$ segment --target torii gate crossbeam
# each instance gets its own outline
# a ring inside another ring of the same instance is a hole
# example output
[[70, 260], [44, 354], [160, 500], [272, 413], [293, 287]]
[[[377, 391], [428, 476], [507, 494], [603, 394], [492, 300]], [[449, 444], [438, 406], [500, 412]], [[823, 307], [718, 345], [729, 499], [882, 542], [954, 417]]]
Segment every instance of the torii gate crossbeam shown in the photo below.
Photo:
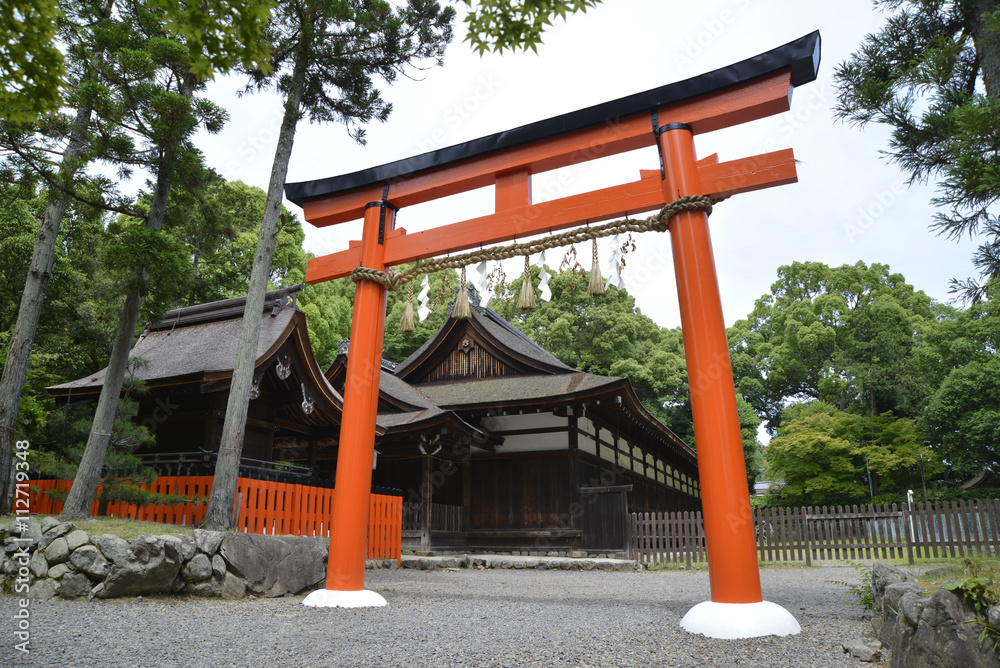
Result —
[[[310, 260], [306, 279], [310, 284], [347, 276], [358, 266], [383, 271], [389, 266], [655, 209], [687, 195], [725, 196], [797, 181], [791, 149], [720, 163], [717, 156], [696, 160], [693, 136], [789, 110], [793, 87], [815, 80], [819, 59], [818, 31], [768, 52], [704, 75], [460, 145], [338, 177], [286, 185], [286, 197], [303, 207], [306, 221], [321, 227], [364, 218], [362, 238], [347, 250]], [[715, 637], [747, 637], [798, 632], [798, 625], [788, 612], [762, 598], [730, 359], [707, 218], [701, 211], [676, 214], [669, 225], [689, 378], [711, 585], [711, 601], [695, 606], [681, 622], [686, 629]], [[305, 599], [308, 605], [349, 606], [385, 604], [379, 595], [363, 590], [367, 518], [385, 315], [386, 289], [374, 281], [360, 280], [355, 299], [336, 480], [336, 492], [326, 588]], [[661, 168], [641, 172], [639, 181], [541, 203], [532, 202], [530, 175], [647, 146], [659, 148]], [[495, 213], [408, 235], [395, 227], [397, 211], [411, 205], [495, 184]]]

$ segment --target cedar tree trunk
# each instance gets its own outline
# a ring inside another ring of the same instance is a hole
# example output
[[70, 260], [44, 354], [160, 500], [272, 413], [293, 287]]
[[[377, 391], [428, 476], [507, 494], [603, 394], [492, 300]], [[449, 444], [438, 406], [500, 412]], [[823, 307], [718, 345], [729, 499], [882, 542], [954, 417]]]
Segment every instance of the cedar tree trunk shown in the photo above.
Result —
[[305, 82], [305, 74], [308, 55], [308, 42], [300, 45], [287, 98], [272, 168], [263, 218], [242, 321], [220, 445], [217, 458], [213, 484], [205, 515], [201, 524], [204, 529], [223, 530], [232, 528], [234, 507], [255, 363], [260, 333], [264, 298], [268, 285], [284, 186], [297, 123], [300, 116], [299, 108]]

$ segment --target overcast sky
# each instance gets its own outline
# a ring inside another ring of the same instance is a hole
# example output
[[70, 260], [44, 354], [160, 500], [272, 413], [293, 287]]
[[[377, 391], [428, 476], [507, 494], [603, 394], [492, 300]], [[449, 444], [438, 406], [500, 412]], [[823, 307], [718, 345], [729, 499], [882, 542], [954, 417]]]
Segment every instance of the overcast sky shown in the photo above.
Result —
[[[933, 185], [906, 186], [906, 176], [879, 156], [889, 134], [875, 125], [862, 131], [834, 120], [833, 71], [883, 20], [867, 0], [807, 3], [800, 0], [718, 0], [695, 3], [658, 0], [609, 0], [585, 14], [557, 22], [536, 53], [476, 56], [462, 40], [465, 27], [459, 25], [443, 66], [416, 73], [419, 81], [402, 80], [382, 91], [395, 108], [387, 123], [369, 126], [367, 147], [356, 146], [341, 125], [299, 125], [287, 181], [309, 180], [347, 173], [429, 151], [691, 77], [751, 57], [816, 30], [822, 33], [822, 57], [818, 80], [795, 90], [790, 113], [695, 138], [699, 157], [716, 153], [725, 161], [791, 146], [799, 162], [799, 183], [740, 195], [718, 205], [710, 221], [727, 325], [747, 316], [760, 296], [769, 292], [779, 267], [794, 261], [817, 261], [836, 266], [859, 261], [883, 263], [938, 301], [948, 301], [948, 279], [971, 277], [973, 242], [952, 242], [931, 233]], [[266, 188], [281, 111], [277, 99], [258, 95], [224, 103], [239, 82], [225, 79], [213, 84], [210, 93], [230, 110], [231, 119], [223, 133], [201, 140], [209, 163], [227, 178]], [[630, 258], [623, 276], [641, 311], [666, 328], [680, 325], [668, 235], [648, 233], [637, 238], [639, 250]], [[569, 170], [533, 176], [536, 201], [636, 180], [640, 169], [654, 169], [659, 165], [654, 147]], [[492, 212], [492, 192], [478, 192], [400, 211], [397, 224], [411, 232]], [[342, 250], [360, 234], [360, 221], [319, 230], [306, 223], [306, 249], [318, 255]], [[548, 252], [549, 265], [558, 264], [558, 252]], [[590, 247], [576, 249], [585, 259]]]

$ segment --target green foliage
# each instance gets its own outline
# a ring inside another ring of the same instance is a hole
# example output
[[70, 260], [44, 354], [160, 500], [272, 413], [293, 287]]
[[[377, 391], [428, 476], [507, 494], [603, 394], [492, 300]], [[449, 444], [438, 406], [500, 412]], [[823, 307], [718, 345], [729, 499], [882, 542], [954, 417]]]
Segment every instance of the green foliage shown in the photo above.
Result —
[[258, 67], [266, 70], [269, 66], [267, 62], [270, 52], [262, 38], [270, 13], [276, 3], [272, 0], [210, 0], [192, 4], [175, 0], [150, 0], [149, 6], [163, 11], [168, 30], [182, 37], [186, 43], [192, 63], [190, 71], [200, 79], [212, 78], [215, 72], [227, 72], [238, 64], [245, 68]]
[[[175, 188], [171, 194], [170, 223], [164, 232], [182, 246], [174, 254], [185, 267], [177, 276], [185, 280], [178, 285], [173, 305], [193, 305], [245, 295], [247, 291], [266, 202], [266, 193], [261, 189], [238, 181], [230, 182], [213, 173], [206, 173], [202, 188], [191, 192], [184, 188]], [[275, 246], [269, 279], [269, 288], [292, 285], [304, 281], [308, 256], [302, 248], [305, 235], [299, 220], [282, 206], [276, 231]]]
[[[72, 96], [74, 83], [73, 64], [67, 65], [59, 40], [73, 51], [78, 33], [92, 27], [96, 17], [111, 15], [112, 2], [93, 0], [8, 0], [0, 9], [0, 118], [16, 123], [27, 123], [57, 112], [63, 104], [63, 95]], [[194, 4], [181, 0], [154, 0], [146, 5], [157, 12], [167, 31], [183, 41], [188, 70], [199, 80], [210, 78], [217, 72], [227, 72], [237, 65], [267, 69], [269, 53], [266, 41], [261, 39], [273, 4], [273, 0], [215, 0]]]
[[909, 286], [900, 274], [891, 274], [886, 265], [860, 263], [834, 268], [815, 262], [798, 262], [780, 267], [771, 294], [759, 298], [752, 313], [729, 329], [731, 357], [739, 391], [764, 419], [771, 434], [781, 424], [783, 408], [791, 400], [820, 400], [845, 409], [854, 404], [879, 413], [890, 409], [912, 418], [926, 390], [926, 378], [913, 370], [911, 357], [905, 354], [914, 346], [923, 326], [933, 316], [929, 297]]
[[885, 155], [911, 175], [911, 182], [939, 176], [938, 196], [932, 202], [946, 211], [936, 214], [932, 227], [953, 239], [978, 235], [983, 241], [973, 258], [983, 281], [973, 279], [953, 281], [953, 289], [972, 301], [983, 298], [986, 279], [1000, 275], [1000, 227], [993, 207], [1000, 195], [1000, 146], [995, 139], [1000, 126], [1000, 51], [996, 48], [1000, 35], [1000, 11], [996, 2], [901, 0], [878, 0], [874, 2], [890, 12], [881, 30], [867, 36], [862, 46], [834, 71], [838, 90], [837, 116], [861, 127], [871, 122], [889, 126], [893, 131]]
[[943, 584], [942, 588], [958, 593], [964, 597], [976, 612], [984, 615], [989, 607], [1000, 604], [1000, 573], [997, 562], [986, 562], [970, 557], [964, 557], [964, 572], [965, 578], [961, 581]]
[[[431, 314], [423, 321], [417, 319], [418, 300], [417, 296], [421, 290], [421, 279], [414, 283], [414, 299], [415, 331], [408, 333], [400, 332], [398, 326], [406, 306], [407, 292], [405, 287], [390, 293], [387, 305], [386, 330], [383, 348], [385, 358], [396, 362], [400, 362], [414, 352], [438, 331], [445, 321], [449, 305], [454, 299], [460, 279], [452, 269], [428, 275], [430, 290], [429, 294]], [[347, 280], [344, 287], [350, 286], [350, 298], [353, 303], [354, 284]], [[403, 271], [413, 265], [401, 265], [398, 270]], [[496, 308], [496, 302], [491, 302], [490, 306]]]
[[925, 470], [929, 476], [943, 469], [929, 449], [924, 446], [912, 420], [887, 413], [873, 417], [849, 413], [824, 402], [814, 401], [791, 406], [787, 409], [786, 422], [764, 452], [768, 465], [767, 477], [772, 480], [783, 479], [786, 485], [780, 492], [782, 501], [790, 505], [811, 505], [856, 502], [869, 499], [869, 472], [874, 490], [878, 493], [883, 486], [889, 489], [905, 489], [919, 485], [918, 457], [923, 454]]
[[989, 288], [984, 300], [942, 322], [941, 331], [933, 340], [937, 373], [942, 380], [930, 397], [926, 409], [919, 418], [919, 423], [941, 458], [949, 462], [951, 470], [956, 476], [971, 477], [986, 469], [995, 470], [1000, 463], [1000, 359], [997, 355], [1000, 348], [1000, 283], [994, 282]]
[[519, 48], [525, 50], [530, 49], [536, 52], [544, 31], [552, 22], [553, 17], [564, 19], [570, 14], [578, 12], [585, 13], [587, 9], [596, 6], [600, 0], [524, 0], [518, 3], [503, 2], [499, 0], [462, 0], [471, 10], [465, 18], [468, 29], [466, 40], [470, 42], [474, 50], [481, 54], [487, 51], [503, 52], [507, 49], [513, 51]]
[[318, 123], [335, 122], [344, 124], [353, 138], [361, 144], [365, 143], [364, 124], [375, 120], [385, 122], [392, 109], [375, 86], [376, 78], [390, 84], [418, 60], [443, 58], [445, 46], [452, 40], [453, 7], [442, 8], [436, 0], [410, 0], [397, 6], [384, 0], [298, 0], [277, 4], [265, 35], [272, 52], [267, 69], [247, 68], [251, 80], [245, 90], [264, 89], [275, 86], [285, 98], [296, 100], [292, 113]]
[[61, 104], [60, 85], [65, 74], [64, 58], [57, 41], [58, 23], [61, 15], [58, 0], [5, 0], [0, 9], [0, 118], [19, 123], [30, 121], [42, 114], [56, 110]]
[[872, 580], [871, 575], [871, 566], [861, 563], [852, 563], [859, 576], [859, 580], [853, 583], [842, 581], [825, 581], [828, 583], [844, 586], [848, 591], [853, 600], [847, 602], [848, 605], [856, 605], [865, 611], [872, 611], [874, 606], [874, 597], [871, 585]]
[[764, 470], [763, 450], [758, 438], [758, 429], [762, 422], [754, 411], [752, 406], [743, 398], [741, 394], [737, 393], [736, 397], [744, 455], [747, 473], [748, 491], [752, 496], [755, 491], [755, 485], [759, 476]]

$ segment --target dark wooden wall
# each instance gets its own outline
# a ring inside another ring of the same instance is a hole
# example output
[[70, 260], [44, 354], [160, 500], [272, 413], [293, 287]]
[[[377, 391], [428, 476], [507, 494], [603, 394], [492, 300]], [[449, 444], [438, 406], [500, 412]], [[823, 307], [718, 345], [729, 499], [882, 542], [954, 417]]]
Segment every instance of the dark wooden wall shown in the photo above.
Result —
[[471, 461], [471, 511], [467, 527], [473, 530], [490, 529], [507, 530], [556, 528], [565, 523], [559, 517], [568, 513], [573, 499], [571, 483], [571, 459], [568, 451], [540, 454], [535, 453], [480, 456]]
[[701, 510], [701, 499], [674, 490], [643, 476], [637, 475], [620, 467], [615, 466], [610, 462], [580, 451], [576, 451], [579, 461], [579, 478], [581, 486], [599, 486], [632, 485], [633, 489], [629, 494], [629, 512], [673, 512], [689, 510]]

